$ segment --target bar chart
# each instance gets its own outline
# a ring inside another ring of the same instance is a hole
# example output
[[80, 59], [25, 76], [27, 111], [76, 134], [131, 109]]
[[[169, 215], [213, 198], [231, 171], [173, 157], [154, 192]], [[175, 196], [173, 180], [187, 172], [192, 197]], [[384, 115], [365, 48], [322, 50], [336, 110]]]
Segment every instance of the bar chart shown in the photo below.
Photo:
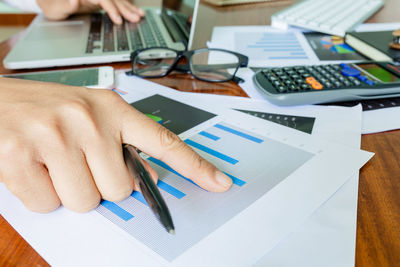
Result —
[[234, 37], [235, 43], [235, 51], [246, 54], [250, 59], [265, 60], [306, 60], [309, 58], [303, 46], [294, 32], [237, 32]]
[[[142, 195], [137, 192], [133, 192], [130, 198], [118, 203], [103, 201], [97, 211], [128, 234], [143, 243], [149, 248], [170, 262], [228, 221], [282, 181], [289, 175], [313, 157], [314, 154], [256, 134], [232, 125], [226, 122], [222, 121], [192, 136], [184, 141], [198, 153], [232, 178], [233, 184], [232, 188], [226, 193], [217, 193], [209, 192], [199, 187], [188, 178], [181, 175], [170, 166], [155, 158], [148, 158], [148, 162], [159, 174], [158, 186], [170, 209], [176, 230], [176, 236], [168, 234], [150, 211]], [[292, 157], [287, 157], [288, 153]]]

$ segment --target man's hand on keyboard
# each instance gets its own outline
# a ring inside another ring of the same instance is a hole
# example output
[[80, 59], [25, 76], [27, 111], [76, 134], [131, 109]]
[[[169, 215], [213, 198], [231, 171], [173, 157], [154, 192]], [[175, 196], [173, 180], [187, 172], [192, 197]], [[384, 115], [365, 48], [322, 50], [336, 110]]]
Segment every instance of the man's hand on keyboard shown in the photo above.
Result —
[[86, 13], [98, 10], [102, 8], [107, 12], [113, 22], [117, 24], [122, 24], [122, 18], [132, 22], [138, 22], [145, 14], [145, 12], [139, 8], [135, 6], [128, 0], [37, 0], [38, 4], [42, 10], [44, 15], [49, 19], [56, 20], [60, 20], [65, 19], [69, 16], [73, 14], [80, 13]]

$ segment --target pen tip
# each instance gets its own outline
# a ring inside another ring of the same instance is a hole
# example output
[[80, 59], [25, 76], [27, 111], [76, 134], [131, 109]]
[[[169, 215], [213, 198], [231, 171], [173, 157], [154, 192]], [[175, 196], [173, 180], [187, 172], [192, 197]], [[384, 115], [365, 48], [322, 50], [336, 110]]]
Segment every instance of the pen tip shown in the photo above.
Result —
[[175, 233], [174, 229], [170, 229], [169, 232], [171, 235], [175, 235]]

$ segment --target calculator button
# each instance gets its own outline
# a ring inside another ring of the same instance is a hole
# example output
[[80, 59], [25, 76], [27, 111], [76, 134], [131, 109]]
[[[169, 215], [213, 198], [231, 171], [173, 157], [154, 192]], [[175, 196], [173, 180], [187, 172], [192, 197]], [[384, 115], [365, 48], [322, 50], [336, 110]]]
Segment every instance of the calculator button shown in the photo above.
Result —
[[290, 79], [297, 80], [295, 79], [300, 79], [300, 76], [296, 74], [294, 74], [290, 76], [292, 78]]
[[270, 75], [266, 77], [268, 78], [268, 79], [273, 82], [273, 81], [277, 81], [279, 79], [275, 77], [276, 76]]
[[343, 69], [352, 68], [350, 66], [344, 63], [341, 63], [339, 66]]
[[343, 68], [341, 72], [344, 76], [348, 76], [355, 77], [359, 76], [361, 73], [358, 69], [347, 67], [349, 68]]
[[284, 86], [281, 85], [276, 87], [277, 91], [283, 93], [281, 92], [286, 92], [287, 90], [288, 89]]
[[290, 84], [288, 88], [292, 91], [294, 91], [298, 89], [298, 87], [293, 84], [291, 84], [291, 86]]
[[306, 81], [312, 88], [316, 90], [320, 90], [323, 89], [323, 85], [317, 81], [314, 77], [308, 77], [307, 76]]
[[323, 89], [323, 85], [319, 83], [314, 83], [310, 86], [314, 89], [317, 90], [322, 90]]
[[338, 81], [332, 83], [336, 86], [334, 87], [341, 87], [342, 85], [343, 84]]
[[283, 75], [279, 77], [281, 80], [285, 80], [289, 79], [289, 77], [285, 75]]
[[[307, 72], [303, 69], [299, 69], [296, 71], [300, 74], [304, 74]], [[312, 70], [310, 69], [312, 68], [308, 67], [309, 70]]]
[[300, 84], [304, 83], [304, 80], [302, 79], [297, 79], [295, 80], [297, 84]]
[[278, 86], [282, 85], [281, 84], [278, 80], [274, 81], [273, 80], [273, 85]]
[[289, 75], [293, 75], [297, 73], [296, 72], [292, 70], [290, 70], [288, 71], [285, 72]]
[[304, 83], [299, 86], [304, 90], [306, 90], [310, 89], [310, 86], [307, 84]]
[[346, 80], [346, 81], [343, 82], [343, 84], [347, 87], [351, 86], [353, 84], [351, 82]]
[[324, 78], [323, 78], [318, 81], [322, 83], [323, 83], [323, 84], [327, 82], [328, 82], [328, 80]]
[[271, 69], [266, 69], [261, 71], [264, 73], [265, 74], [271, 74]]
[[333, 77], [329, 78], [329, 81], [333, 83], [338, 81], [337, 80], [337, 79]]
[[366, 80], [365, 83], [372, 86], [373, 84], [374, 86], [375, 82], [371, 80]]
[[357, 77], [359, 80], [364, 82], [368, 80], [369, 79], [365, 76], [362, 75]]
[[320, 73], [324, 75], [328, 75], [328, 72], [323, 69], [322, 70], [321, 68]]

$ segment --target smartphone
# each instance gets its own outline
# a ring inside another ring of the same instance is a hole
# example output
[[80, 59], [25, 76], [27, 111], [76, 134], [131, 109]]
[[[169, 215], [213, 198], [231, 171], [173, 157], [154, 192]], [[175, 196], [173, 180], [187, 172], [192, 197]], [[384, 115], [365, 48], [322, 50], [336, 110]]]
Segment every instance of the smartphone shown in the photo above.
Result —
[[34, 72], [19, 74], [6, 75], [2, 75], [2, 77], [16, 78], [29, 80], [50, 82], [54, 82], [67, 85], [78, 86], [84, 86], [90, 88], [111, 88], [114, 84], [114, 69], [108, 65], [104, 67], [89, 68], [77, 69], [63, 70], [38, 72]]

